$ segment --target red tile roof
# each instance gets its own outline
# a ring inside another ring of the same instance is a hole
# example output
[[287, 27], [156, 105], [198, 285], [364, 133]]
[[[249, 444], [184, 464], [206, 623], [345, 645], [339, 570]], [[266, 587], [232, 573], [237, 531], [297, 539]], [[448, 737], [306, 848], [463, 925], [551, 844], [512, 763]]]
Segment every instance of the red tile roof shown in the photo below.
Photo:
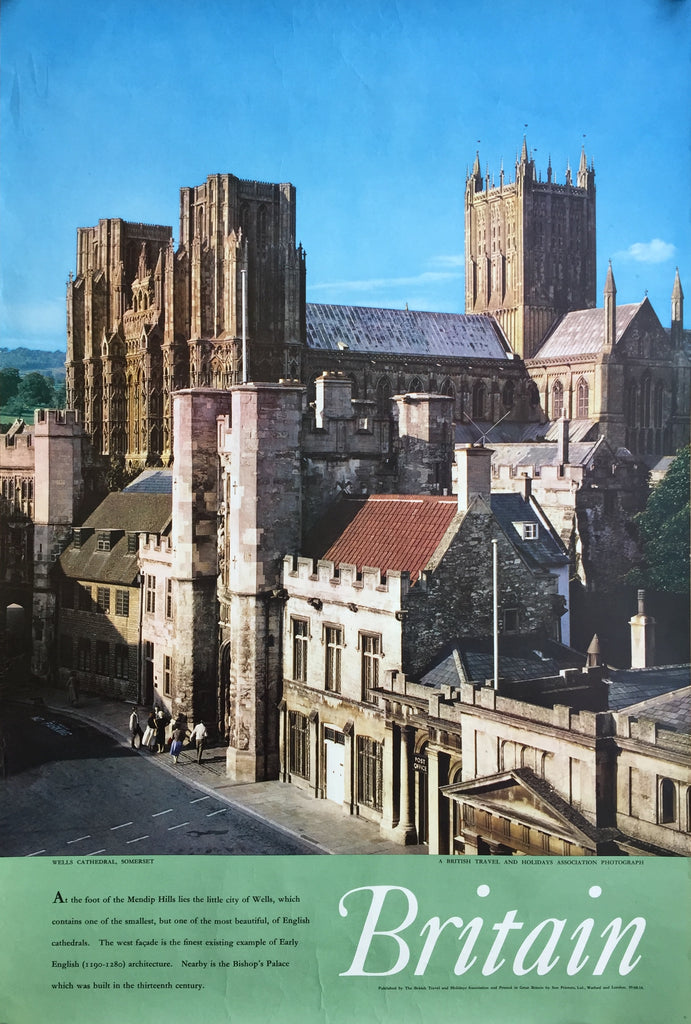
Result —
[[363, 566], [378, 568], [384, 573], [389, 570], [407, 571], [414, 581], [429, 562], [457, 512], [457, 497], [376, 495], [359, 502], [359, 509], [350, 522], [321, 557], [336, 563], [355, 564], [360, 571]]

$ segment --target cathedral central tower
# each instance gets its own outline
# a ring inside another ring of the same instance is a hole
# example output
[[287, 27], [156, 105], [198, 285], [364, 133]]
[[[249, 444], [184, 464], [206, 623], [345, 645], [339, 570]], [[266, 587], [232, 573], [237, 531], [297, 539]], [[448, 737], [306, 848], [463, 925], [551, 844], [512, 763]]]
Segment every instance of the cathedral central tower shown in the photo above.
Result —
[[550, 161], [546, 182], [538, 179], [533, 158], [524, 139], [513, 182], [505, 182], [502, 168], [498, 187], [487, 173], [483, 179], [478, 155], [466, 182], [465, 199], [465, 229], [466, 313], [490, 313], [496, 317], [517, 354], [526, 359], [533, 356], [552, 323], [563, 314], [577, 309], [594, 308], [596, 304], [596, 247], [594, 170], [582, 152], [575, 185], [568, 167], [564, 184], [554, 183]]

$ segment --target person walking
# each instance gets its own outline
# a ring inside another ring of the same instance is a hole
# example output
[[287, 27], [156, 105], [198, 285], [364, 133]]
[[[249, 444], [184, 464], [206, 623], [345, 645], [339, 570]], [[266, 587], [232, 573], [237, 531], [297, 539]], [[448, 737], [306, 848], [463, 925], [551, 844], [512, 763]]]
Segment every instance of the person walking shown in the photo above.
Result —
[[131, 747], [136, 748], [136, 739], [139, 738], [139, 745], [141, 748], [141, 742], [143, 733], [139, 723], [136, 704], [130, 716], [129, 723], [129, 730], [131, 738]]
[[175, 723], [175, 728], [173, 729], [172, 738], [170, 749], [170, 753], [173, 758], [174, 763], [178, 763], [178, 758], [181, 751], [186, 734], [186, 730], [184, 726], [178, 722]]
[[156, 744], [158, 752], [164, 752], [166, 739], [166, 716], [162, 708], [159, 707], [156, 713], [156, 723], [155, 727], [156, 737]]
[[67, 682], [67, 694], [71, 705], [76, 707], [78, 705], [79, 697], [79, 691], [78, 680], [73, 670], [69, 675]]
[[154, 711], [152, 710], [147, 719], [147, 724], [142, 741], [142, 745], [147, 747], [152, 753], [156, 751], [156, 720]]
[[201, 764], [203, 750], [205, 749], [208, 733], [204, 723], [201, 721], [196, 724], [190, 735], [190, 742], [194, 741], [197, 752], [197, 762]]

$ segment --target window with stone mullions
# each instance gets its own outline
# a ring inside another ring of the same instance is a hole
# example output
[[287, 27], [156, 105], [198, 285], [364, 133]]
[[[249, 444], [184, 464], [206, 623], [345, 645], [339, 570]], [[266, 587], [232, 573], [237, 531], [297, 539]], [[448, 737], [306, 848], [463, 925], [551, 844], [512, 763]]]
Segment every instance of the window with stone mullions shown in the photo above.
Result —
[[146, 609], [147, 613], [154, 614], [156, 609], [156, 577], [153, 575], [146, 575]]
[[308, 717], [292, 710], [289, 714], [289, 749], [290, 773], [305, 778], [309, 778], [310, 765], [309, 758], [309, 726]]
[[96, 641], [95, 650], [95, 672], [101, 675], [109, 675], [109, 644], [104, 641]]
[[379, 665], [381, 653], [381, 636], [371, 634], [361, 634], [360, 638], [361, 654], [361, 667], [363, 699], [368, 700], [370, 691], [379, 685]]
[[382, 794], [382, 745], [368, 737], [357, 737], [358, 779], [358, 802], [377, 810], [381, 810], [383, 805]]
[[129, 678], [129, 654], [127, 645], [120, 644], [116, 644], [114, 650], [113, 669], [113, 673], [116, 678], [125, 679]]
[[110, 589], [106, 587], [97, 587], [97, 607], [100, 612], [105, 613], [110, 610]]
[[341, 659], [343, 644], [343, 632], [341, 627], [333, 626], [324, 626], [324, 640], [326, 649], [325, 664], [325, 688], [331, 692], [341, 693]]
[[307, 678], [308, 623], [306, 620], [296, 619], [292, 619], [293, 645], [293, 671], [292, 676], [293, 680], [300, 682], [305, 682]]
[[116, 590], [116, 615], [123, 617], [129, 617], [129, 593], [125, 590]]

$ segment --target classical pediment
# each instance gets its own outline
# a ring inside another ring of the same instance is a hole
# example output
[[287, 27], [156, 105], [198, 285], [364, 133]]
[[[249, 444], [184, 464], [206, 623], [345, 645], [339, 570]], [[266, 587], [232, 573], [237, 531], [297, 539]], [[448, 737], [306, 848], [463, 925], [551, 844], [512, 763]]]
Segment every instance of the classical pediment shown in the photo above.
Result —
[[[561, 797], [551, 785], [527, 768], [519, 768], [508, 771], [443, 787], [440, 791], [450, 799], [474, 810], [477, 829], [481, 833], [486, 828], [496, 830], [496, 822], [501, 820], [514, 822], [529, 829], [551, 834], [577, 846], [591, 847], [597, 842], [599, 830]], [[464, 820], [468, 821], [469, 815], [464, 812]]]

